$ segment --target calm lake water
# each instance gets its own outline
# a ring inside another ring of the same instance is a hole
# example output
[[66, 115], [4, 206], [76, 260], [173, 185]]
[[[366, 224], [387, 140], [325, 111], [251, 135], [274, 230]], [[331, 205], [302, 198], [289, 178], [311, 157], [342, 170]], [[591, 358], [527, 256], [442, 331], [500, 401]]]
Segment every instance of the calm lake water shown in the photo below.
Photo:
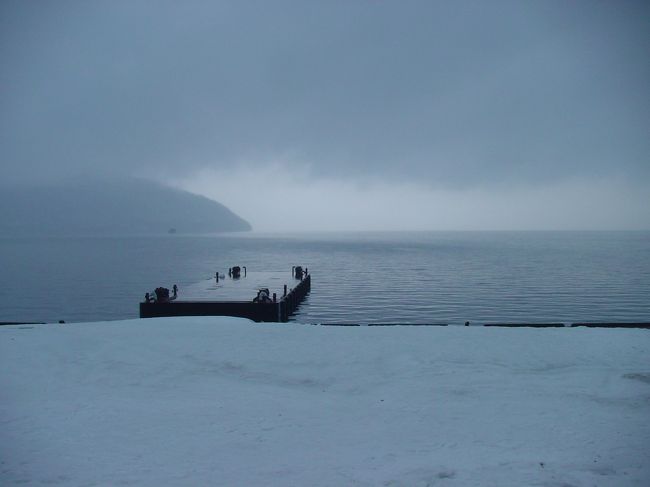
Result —
[[138, 318], [138, 304], [145, 292], [161, 285], [169, 288], [176, 282], [182, 292], [235, 265], [247, 266], [248, 271], [290, 271], [292, 265], [308, 266], [312, 275], [312, 292], [293, 320], [308, 323], [340, 322], [479, 323], [494, 321], [574, 322], [579, 321], [650, 321], [650, 232], [455, 232], [401, 233], [346, 233], [342, 234], [186, 236], [91, 238], [0, 238], [0, 270], [3, 280], [0, 290], [0, 321], [87, 321]]

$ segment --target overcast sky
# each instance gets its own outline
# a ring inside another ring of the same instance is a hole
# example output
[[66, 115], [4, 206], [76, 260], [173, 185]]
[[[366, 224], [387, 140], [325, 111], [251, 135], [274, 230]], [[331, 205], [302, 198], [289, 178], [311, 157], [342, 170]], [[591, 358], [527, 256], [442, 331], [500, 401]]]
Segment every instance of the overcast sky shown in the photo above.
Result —
[[0, 146], [4, 183], [47, 182], [83, 177], [144, 176], [210, 196], [226, 204], [260, 230], [318, 229], [567, 229], [650, 228], [650, 3], [643, 1], [350, 1], [55, 1], [1, 1], [0, 6]]

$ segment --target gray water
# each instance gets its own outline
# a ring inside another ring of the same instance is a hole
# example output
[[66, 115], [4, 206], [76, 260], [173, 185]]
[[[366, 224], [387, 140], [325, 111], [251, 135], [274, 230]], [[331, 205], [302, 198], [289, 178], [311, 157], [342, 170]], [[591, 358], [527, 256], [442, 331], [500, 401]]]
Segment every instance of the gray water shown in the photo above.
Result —
[[183, 298], [183, 289], [189, 289], [234, 265], [247, 266], [247, 270], [290, 272], [292, 265], [308, 266], [312, 275], [312, 292], [293, 319], [304, 323], [377, 322], [440, 323], [460, 324], [498, 321], [513, 322], [650, 321], [650, 232], [455, 232], [401, 233], [346, 233], [342, 234], [182, 236], [91, 238], [0, 238], [0, 321], [89, 321], [137, 318], [139, 300], [154, 287], [178, 284]]

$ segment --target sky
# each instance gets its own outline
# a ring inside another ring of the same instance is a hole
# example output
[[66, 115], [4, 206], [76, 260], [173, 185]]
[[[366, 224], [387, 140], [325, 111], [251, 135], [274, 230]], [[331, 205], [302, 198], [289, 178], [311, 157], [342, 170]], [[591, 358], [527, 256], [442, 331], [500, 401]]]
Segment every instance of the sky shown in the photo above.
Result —
[[3, 185], [58, 183], [81, 178], [144, 177], [205, 195], [230, 207], [260, 231], [323, 230], [650, 229], [650, 3], [641, 1], [343, 1], [30, 1], [3, 0], [0, 6], [0, 142]]

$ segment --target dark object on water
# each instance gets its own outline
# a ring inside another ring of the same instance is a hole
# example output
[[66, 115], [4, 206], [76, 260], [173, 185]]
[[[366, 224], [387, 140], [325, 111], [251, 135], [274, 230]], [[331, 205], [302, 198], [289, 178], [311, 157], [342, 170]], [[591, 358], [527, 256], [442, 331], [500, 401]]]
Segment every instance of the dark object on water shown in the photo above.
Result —
[[168, 303], [176, 299], [178, 294], [178, 288], [176, 284], [174, 284], [172, 290], [173, 288], [173, 293], [171, 297], [169, 288], [159, 287], [154, 290], [155, 297], [149, 293], [145, 293], [145, 303]]
[[42, 324], [47, 324], [44, 322], [30, 322], [14, 321], [10, 322], [8, 321], [6, 322], [0, 322], [0, 326], [9, 325], [23, 325]]
[[168, 288], [159, 287], [155, 289], [156, 300], [158, 303], [162, 303], [169, 302], [170, 300], [170, 293]]
[[637, 322], [635, 323], [631, 322], [627, 323], [623, 322], [616, 323], [616, 322], [586, 322], [582, 323], [575, 323], [571, 324], [571, 327], [578, 327], [601, 328], [633, 328], [650, 329], [650, 322]]
[[558, 328], [566, 326], [562, 323], [487, 323], [483, 326], [490, 327], [510, 327], [514, 328], [521, 327], [546, 328]]
[[563, 323], [487, 323], [483, 326], [490, 327], [507, 327], [516, 328], [521, 327], [544, 328], [584, 327], [595, 328], [627, 328], [650, 329], [650, 322], [632, 322], [628, 323], [624, 322], [585, 322], [581, 323], [574, 323], [570, 325], [566, 325]]
[[297, 279], [301, 279], [302, 280], [304, 276], [308, 274], [307, 267], [303, 270], [302, 266], [293, 266], [292, 269], [293, 276]]
[[176, 234], [177, 232], [176, 228], [170, 228], [168, 231], [169, 234]]
[[253, 300], [254, 303], [270, 303], [274, 301], [271, 299], [270, 292], [268, 288], [263, 288], [258, 291], [257, 295]]
[[[150, 299], [140, 303], [140, 318], [180, 316], [230, 316], [247, 318], [257, 322], [286, 322], [311, 290], [311, 276], [306, 274], [298, 284], [278, 300], [276, 292], [272, 296], [267, 288], [260, 289], [255, 299], [246, 301], [172, 301], [172, 297], [165, 301], [155, 300], [150, 295]], [[228, 271], [232, 276], [232, 268]]]
[[446, 323], [369, 323], [366, 325], [371, 327], [374, 326], [436, 326], [445, 327], [449, 325]]
[[[239, 266], [235, 266], [229, 269], [229, 276], [234, 279], [237, 279], [241, 277], [241, 267]], [[246, 277], [246, 268], [245, 266], [243, 267], [244, 271], [244, 277]]]
[[314, 325], [323, 326], [334, 326], [357, 327], [365, 326], [372, 327], [378, 327], [401, 326], [430, 326], [445, 327], [449, 325], [445, 323], [354, 323], [340, 322], [338, 323], [314, 323]]

